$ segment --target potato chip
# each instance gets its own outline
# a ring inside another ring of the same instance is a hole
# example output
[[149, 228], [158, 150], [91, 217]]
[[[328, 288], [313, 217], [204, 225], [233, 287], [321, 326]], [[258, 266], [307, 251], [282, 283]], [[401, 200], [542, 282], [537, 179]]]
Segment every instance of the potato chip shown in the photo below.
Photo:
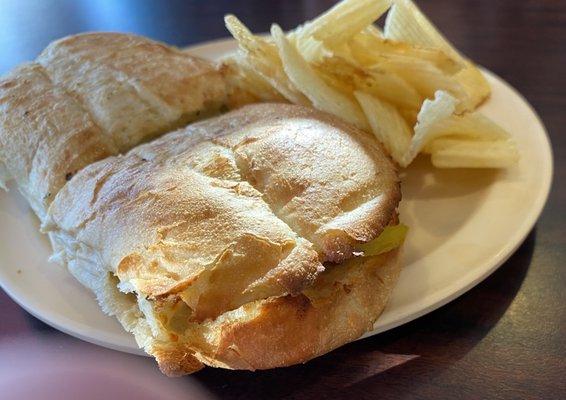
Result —
[[511, 166], [516, 163], [519, 157], [517, 148], [514, 142], [510, 140], [500, 140], [480, 141], [468, 139], [454, 138], [439, 138], [432, 143], [431, 150], [431, 161], [434, 166], [440, 168], [506, 168]]
[[369, 66], [380, 62], [385, 55], [388, 59], [397, 60], [408, 63], [415, 61], [428, 61], [444, 73], [450, 75], [454, 75], [463, 69], [463, 65], [448, 56], [442, 51], [438, 49], [426, 48], [405, 43], [393, 41], [375, 36], [364, 30], [355, 36], [348, 42], [353, 54], [362, 65]]
[[[473, 112], [463, 115], [454, 115], [449, 117], [442, 121], [438, 122], [435, 128], [436, 133], [435, 137], [455, 137], [466, 140], [491, 141], [506, 140], [510, 137], [507, 131], [479, 112]], [[437, 138], [428, 145], [424, 147], [424, 152], [431, 152], [431, 146], [433, 146], [436, 140], [442, 140]]]
[[457, 79], [468, 93], [468, 100], [463, 103], [462, 107], [467, 110], [472, 110], [476, 108], [490, 95], [490, 87], [480, 71], [466, 58], [461, 55], [434, 26], [412, 1], [408, 0], [398, 0], [393, 5], [387, 16], [385, 24], [384, 35], [386, 38], [421, 46], [439, 49], [455, 60], [464, 65], [464, 70], [458, 74]]
[[365, 33], [365, 34], [373, 36], [379, 38], [383, 38], [383, 33], [381, 29], [377, 26], [372, 23], [362, 30], [361, 33]]
[[411, 0], [396, 0], [390, 10], [385, 21], [384, 34], [385, 37], [396, 41], [408, 43], [424, 47], [440, 49], [446, 54], [456, 60], [463, 60], [463, 57], [436, 28]]
[[[417, 117], [417, 123], [414, 129], [414, 135], [407, 151], [399, 165], [406, 166], [410, 164], [419, 152], [423, 150], [432, 154], [433, 165], [445, 167], [475, 167], [496, 168], [500, 165], [507, 166], [517, 161], [518, 152], [508, 133], [494, 122], [480, 113], [472, 113], [461, 116], [454, 115], [457, 100], [446, 92], [438, 91], [435, 96], [434, 100], [426, 100]], [[500, 162], [491, 159], [499, 155], [503, 158]], [[466, 149], [471, 152], [464, 157]], [[462, 155], [460, 163], [455, 160]], [[479, 154], [482, 150], [486, 150], [484, 155]]]
[[[458, 104], [462, 104], [468, 100], [468, 95], [461, 84], [451, 76], [446, 74], [431, 63], [425, 60], [409, 58], [395, 57], [385, 55], [380, 57], [381, 61], [376, 64], [376, 66], [387, 69], [395, 73], [417, 90], [424, 98], [433, 98], [437, 90], [444, 91], [449, 93], [460, 101]], [[457, 111], [462, 111], [461, 107], [457, 106]]]
[[[226, 103], [227, 107], [231, 109], [240, 107], [240, 106], [261, 101], [252, 91], [247, 80], [240, 72], [240, 64], [234, 60], [233, 57], [227, 57], [222, 60], [221, 68], [221, 72], [225, 82], [227, 95]], [[273, 90], [270, 85], [270, 90]]]
[[360, 90], [379, 97], [401, 108], [418, 110], [422, 104], [423, 98], [417, 91], [404, 80], [393, 72], [386, 69], [377, 67], [369, 68], [363, 68], [343, 57], [336, 56], [324, 60], [314, 66], [319, 73], [329, 83], [342, 88], [347, 91], [352, 92], [355, 90]]
[[[477, 67], [457, 51], [430, 22], [411, 0], [343, 0], [322, 15], [286, 34], [276, 25], [272, 26], [270, 38], [256, 37], [234, 16], [226, 16], [226, 25], [238, 42], [245, 57], [234, 57], [227, 62], [233, 71], [228, 81], [228, 86], [238, 88], [231, 97], [237, 101], [284, 99], [299, 104], [309, 105], [336, 115], [360, 128], [372, 131], [399, 165], [407, 167], [420, 152], [431, 153], [434, 165], [441, 167], [490, 167], [507, 166], [516, 161], [518, 152], [508, 133], [484, 115], [473, 110], [490, 95], [489, 85]], [[373, 23], [391, 6], [383, 32]]]
[[313, 37], [308, 37], [302, 40], [295, 39], [295, 43], [297, 48], [299, 52], [306, 61], [310, 63], [322, 62], [324, 59], [332, 56], [333, 52], [327, 49], [323, 42]]
[[292, 45], [278, 25], [272, 25], [271, 32], [273, 38], [277, 46], [286, 73], [295, 86], [300, 89], [305, 96], [312, 102], [315, 107], [323, 111], [336, 115], [358, 127], [364, 129], [370, 129], [365, 116], [356, 102], [344, 94], [328, 85], [305, 60], [300, 54], [296, 48]]
[[435, 95], [434, 100], [425, 100], [417, 117], [417, 122], [414, 128], [414, 135], [407, 151], [399, 164], [404, 167], [408, 166], [427, 144], [438, 137], [442, 135], [442, 131], [438, 131], [434, 128], [453, 115], [458, 101], [452, 96], [446, 92], [438, 91]]
[[281, 102], [286, 100], [283, 96], [272, 87], [271, 84], [250, 65], [242, 54], [235, 54], [222, 59], [222, 73], [226, 82], [229, 103], [231, 108], [235, 108], [250, 103], [262, 101], [270, 101]]
[[416, 111], [412, 109], [399, 109], [399, 112], [408, 124], [408, 125], [413, 127], [416, 125], [417, 121], [418, 110]]
[[468, 94], [468, 102], [462, 107], [468, 110], [474, 110], [486, 100], [490, 97], [491, 91], [489, 84], [481, 72], [477, 67], [470, 62], [466, 62], [465, 67], [456, 74], [455, 78], [462, 86]]
[[412, 135], [412, 131], [410, 127], [395, 107], [367, 93], [356, 91], [355, 95], [367, 118], [374, 134], [384, 146], [394, 160], [399, 163], [402, 162], [403, 158], [409, 147]]
[[260, 75], [276, 90], [284, 97], [292, 103], [304, 105], [311, 105], [310, 101], [298, 90], [288, 78], [279, 57], [277, 47], [263, 38], [253, 35], [234, 15], [227, 15], [225, 18], [226, 27], [238, 42], [240, 49], [244, 52], [247, 61], [255, 70]]
[[330, 48], [337, 46], [346, 42], [353, 36], [370, 25], [388, 10], [393, 0], [344, 0], [333, 7], [315, 19], [298, 28], [296, 32], [298, 38], [304, 38], [313, 37], [323, 42]]

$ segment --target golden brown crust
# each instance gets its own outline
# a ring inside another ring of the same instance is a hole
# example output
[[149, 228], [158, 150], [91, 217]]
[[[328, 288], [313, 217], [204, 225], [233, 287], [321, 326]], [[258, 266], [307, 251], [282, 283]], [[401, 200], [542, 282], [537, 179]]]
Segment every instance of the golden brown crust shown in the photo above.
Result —
[[[163, 372], [169, 375], [171, 366], [179, 365], [176, 357], [194, 351], [194, 355], [207, 365], [225, 368], [250, 370], [276, 368], [305, 362], [330, 351], [357, 338], [372, 328], [373, 324], [385, 306], [401, 270], [398, 249], [386, 254], [369, 258], [357, 258], [324, 273], [313, 287], [298, 296], [288, 296], [268, 299], [245, 305], [238, 309], [225, 314], [196, 328], [190, 335], [189, 343], [180, 346], [186, 350], [176, 353], [159, 354], [158, 361]], [[183, 371], [175, 369], [174, 374], [193, 372], [192, 366]]]
[[0, 80], [0, 164], [4, 165], [2, 180], [13, 177], [39, 217], [43, 219], [46, 209], [60, 189], [78, 170], [96, 161], [129, 149], [142, 142], [218, 109], [226, 97], [224, 83], [221, 75], [212, 64], [145, 38], [129, 35], [109, 33], [95, 33], [67, 37], [51, 44], [38, 58], [37, 62], [21, 66]]
[[386, 255], [365, 259], [356, 259], [344, 265], [335, 266], [336, 270], [321, 278], [320, 282], [301, 296], [280, 298], [266, 301], [261, 305], [256, 317], [251, 320], [243, 322], [237, 320], [215, 327], [219, 332], [214, 357], [221, 362], [237, 369], [267, 369], [301, 363], [328, 352], [357, 338], [370, 329], [385, 306], [400, 271], [400, 267], [397, 250]]
[[[76, 257], [76, 242], [98, 251], [98, 256], [103, 266], [120, 278], [121, 289], [154, 299], [177, 295], [192, 308], [194, 320], [203, 320], [256, 299], [298, 292], [309, 286], [323, 269], [311, 244], [297, 235], [272, 213], [259, 192], [238, 177], [231, 154], [224, 147], [205, 142], [173, 158], [141, 159], [136, 153], [126, 156], [110, 158], [87, 167], [61, 190], [51, 207], [45, 229], [55, 235], [72, 235], [75, 239], [66, 243], [64, 250], [70, 260]], [[214, 168], [214, 178], [204, 174], [210, 165], [218, 162], [224, 165], [225, 178]]]
[[62, 90], [54, 85], [40, 65], [33, 63], [19, 67], [0, 81], [0, 162], [4, 163], [9, 176], [15, 179], [20, 189], [38, 216], [43, 217], [48, 206], [62, 186], [79, 170], [86, 165], [117, 152], [113, 142], [106, 137], [82, 107]]
[[[348, 261], [325, 272], [319, 260], [341, 260], [351, 258], [354, 244], [373, 239], [396, 216], [395, 207], [399, 198], [397, 172], [373, 138], [316, 110], [284, 104], [256, 104], [188, 127], [136, 148], [124, 156], [106, 158], [81, 170], [56, 196], [45, 225], [69, 265], [84, 257], [97, 260], [99, 270], [94, 275], [115, 274], [119, 279], [118, 289], [136, 294], [138, 305], [152, 331], [135, 335], [148, 352], [155, 355], [166, 374], [194, 371], [200, 363], [228, 368], [251, 369], [270, 368], [304, 361], [354, 339], [369, 329], [382, 308], [393, 285], [396, 255]], [[308, 332], [314, 336], [305, 338], [296, 332]]]
[[218, 93], [224, 91], [219, 74], [209, 61], [190, 55], [171, 46], [136, 35], [107, 32], [96, 32], [69, 36], [54, 42], [44, 51], [40, 59], [60, 56], [70, 58], [76, 58], [83, 62], [93, 62], [100, 67], [123, 73], [127, 77], [133, 77], [144, 86], [170, 106], [184, 110], [199, 110], [206, 101], [213, 101], [218, 102], [223, 95]]
[[155, 345], [150, 348], [150, 354], [155, 357], [162, 372], [168, 376], [175, 377], [193, 373], [203, 368], [204, 364], [197, 359], [192, 352], [191, 352], [183, 346], [180, 346], [168, 344], [169, 345]]
[[221, 74], [210, 62], [197, 58], [165, 45], [139, 36], [114, 33], [86, 33], [67, 37], [54, 42], [47, 47], [38, 58], [38, 62], [43, 66], [54, 82], [63, 88], [84, 107], [106, 134], [112, 138], [121, 151], [126, 151], [141, 142], [197, 119], [197, 114], [219, 108], [226, 97], [225, 87]]
[[330, 255], [326, 259], [333, 262], [339, 262], [345, 259], [355, 251], [356, 244], [368, 242], [377, 237], [389, 223], [395, 216], [398, 205], [401, 200], [401, 196], [400, 183], [392, 185], [384, 190], [383, 194], [369, 201], [365, 204], [349, 212], [343, 214], [334, 219], [320, 228], [318, 232], [324, 236], [322, 247], [325, 253]]
[[401, 198], [398, 175], [395, 167], [375, 138], [329, 115], [310, 108], [286, 104], [265, 103], [249, 105], [219, 117], [191, 125], [185, 129], [168, 135], [150, 144], [138, 147], [132, 152], [149, 159], [164, 159], [181, 153], [203, 141], [210, 140], [233, 151], [238, 173], [261, 193], [276, 215], [299, 234], [312, 242], [323, 255], [326, 261], [339, 262], [352, 256], [352, 250], [356, 244], [374, 239], [390, 221]]
[[[222, 116], [189, 127], [137, 148], [125, 156], [109, 158], [84, 169], [58, 195], [50, 210], [50, 218], [44, 229], [70, 234], [80, 243], [98, 251], [101, 262], [121, 279], [121, 289], [154, 299], [178, 294], [194, 312], [193, 319], [201, 321], [256, 299], [298, 293], [310, 285], [323, 269], [310, 242], [322, 250], [322, 259], [338, 261], [351, 257], [354, 242], [373, 239], [391, 219], [398, 198], [390, 194], [398, 188], [396, 172], [375, 142], [358, 131], [323, 114], [304, 107], [279, 104], [263, 104], [248, 106]], [[76, 252], [74, 242], [68, 245], [69, 258]]]
[[401, 195], [398, 176], [394, 165], [374, 138], [334, 117], [310, 108], [280, 104], [264, 104], [247, 106], [220, 119], [217, 123], [226, 126], [241, 126], [231, 134], [216, 140], [233, 148], [236, 155], [236, 161], [243, 175], [264, 197], [276, 214], [297, 232], [312, 242], [323, 255], [325, 261], [339, 262], [351, 257], [354, 244], [374, 239], [390, 221], [400, 200]]

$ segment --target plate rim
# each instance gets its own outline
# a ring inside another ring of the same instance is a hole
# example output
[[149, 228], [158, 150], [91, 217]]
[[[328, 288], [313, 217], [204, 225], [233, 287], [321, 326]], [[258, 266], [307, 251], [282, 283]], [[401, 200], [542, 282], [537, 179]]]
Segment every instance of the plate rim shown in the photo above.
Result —
[[[513, 93], [528, 109], [535, 118], [537, 125], [541, 128], [543, 143], [545, 168], [540, 170], [545, 172], [542, 182], [541, 189], [529, 214], [522, 221], [521, 228], [515, 231], [512, 240], [506, 241], [507, 245], [500, 250], [492, 263], [485, 262], [481, 265], [492, 264], [486, 268], [477, 268], [464, 275], [454, 282], [452, 286], [459, 285], [458, 289], [452, 291], [447, 288], [440, 290], [429, 296], [429, 298], [437, 298], [427, 306], [416, 311], [406, 317], [386, 324], [363, 335], [360, 340], [398, 327], [421, 317], [445, 305], [461, 296], [485, 280], [507, 261], [518, 249], [533, 230], [543, 212], [548, 200], [552, 186], [554, 175], [554, 157], [551, 142], [546, 127], [537, 111], [530, 103], [518, 90], [497, 74], [484, 67], [480, 66], [482, 73], [497, 81]], [[472, 273], [477, 270], [482, 272], [475, 275]], [[474, 279], [467, 279], [471, 274]], [[446, 292], [453, 292], [449, 294], [442, 295]]]
[[[554, 174], [554, 158], [550, 138], [547, 130], [538, 112], [522, 94], [510, 84], [495, 73], [485, 68], [480, 67], [483, 73], [508, 89], [524, 104], [532, 115], [540, 130], [537, 134], [540, 138], [543, 152], [545, 168], [541, 169], [542, 184], [541, 189], [527, 215], [523, 218], [520, 226], [495, 256], [481, 264], [481, 268], [475, 268], [455, 281], [451, 285], [438, 290], [426, 297], [427, 306], [421, 307], [407, 305], [402, 308], [401, 317], [378, 326], [356, 340], [361, 340], [395, 328], [410, 322], [439, 308], [459, 297], [477, 285], [488, 277], [509, 259], [524, 242], [535, 226], [547, 203], [551, 191]], [[137, 347], [133, 336], [124, 330], [123, 335], [128, 335], [131, 341], [124, 339], [124, 343], [120, 343], [115, 334], [102, 330], [92, 331], [92, 327], [74, 319], [69, 319], [63, 314], [29, 304], [18, 291], [5, 277], [0, 267], [0, 286], [12, 300], [36, 318], [60, 331], [85, 341], [115, 350], [138, 355], [147, 355], [143, 350]], [[213, 40], [195, 43], [182, 49], [188, 52], [198, 52], [225, 46], [233, 46], [236, 41], [232, 38], [219, 38]]]

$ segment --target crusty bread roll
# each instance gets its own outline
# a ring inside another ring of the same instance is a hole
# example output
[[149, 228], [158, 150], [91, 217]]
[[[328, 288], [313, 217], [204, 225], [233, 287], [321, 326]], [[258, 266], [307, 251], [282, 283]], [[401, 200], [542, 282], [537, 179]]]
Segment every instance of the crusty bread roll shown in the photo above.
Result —
[[219, 109], [226, 97], [224, 82], [220, 74], [211, 63], [188, 55], [180, 51], [145, 38], [117, 33], [92, 33], [67, 37], [53, 43], [45, 49], [35, 62], [19, 67], [0, 80], [0, 186], [12, 177], [40, 219], [44, 217], [48, 206], [59, 190], [77, 171], [97, 160], [129, 150], [134, 146]]
[[110, 157], [81, 169], [59, 192], [50, 207], [42, 228], [51, 235], [56, 255], [82, 283], [94, 291], [105, 312], [116, 316], [147, 352], [155, 356], [164, 372], [171, 375], [191, 372], [205, 365], [242, 369], [270, 368], [305, 361], [353, 339], [370, 328], [382, 309], [398, 273], [397, 251], [375, 257], [352, 259], [357, 244], [374, 239], [395, 218], [400, 194], [397, 171], [375, 139], [331, 116], [308, 108], [283, 104], [250, 105], [224, 115], [189, 126], [131, 150], [126, 156]]
[[356, 247], [377, 237], [388, 224], [396, 223], [400, 192], [397, 171], [374, 137], [317, 110], [284, 104], [250, 105], [224, 115], [182, 128], [152, 141], [156, 137], [218, 111], [222, 105], [246, 102], [227, 92], [223, 75], [210, 63], [147, 39], [123, 34], [99, 33], [72, 36], [51, 44], [34, 62], [20, 67], [0, 81], [0, 185], [13, 178], [41, 220], [43, 231], [49, 233], [56, 259], [95, 294], [104, 312], [115, 316], [169, 376], [194, 372], [205, 365], [237, 369], [264, 369], [304, 362], [354, 339], [370, 329], [384, 307], [399, 273], [398, 250], [371, 257], [360, 257]]

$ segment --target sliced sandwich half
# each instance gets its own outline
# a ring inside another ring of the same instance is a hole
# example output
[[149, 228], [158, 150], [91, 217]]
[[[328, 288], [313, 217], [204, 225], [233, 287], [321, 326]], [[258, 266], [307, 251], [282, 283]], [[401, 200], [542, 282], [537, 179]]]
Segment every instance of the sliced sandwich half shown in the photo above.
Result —
[[188, 127], [138, 147], [123, 156], [111, 157], [86, 167], [66, 184], [53, 201], [43, 228], [52, 238], [56, 255], [84, 285], [93, 290], [106, 313], [116, 315], [126, 329], [134, 333], [139, 344], [158, 361], [163, 371], [170, 375], [193, 372], [204, 365], [240, 369], [263, 369], [303, 362], [358, 337], [370, 328], [384, 306], [398, 273], [397, 250], [366, 258], [359, 246], [377, 238], [387, 226], [396, 225], [400, 192], [396, 170], [374, 138], [328, 115], [308, 108], [283, 104], [262, 104], [249, 106]]

